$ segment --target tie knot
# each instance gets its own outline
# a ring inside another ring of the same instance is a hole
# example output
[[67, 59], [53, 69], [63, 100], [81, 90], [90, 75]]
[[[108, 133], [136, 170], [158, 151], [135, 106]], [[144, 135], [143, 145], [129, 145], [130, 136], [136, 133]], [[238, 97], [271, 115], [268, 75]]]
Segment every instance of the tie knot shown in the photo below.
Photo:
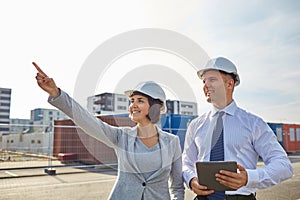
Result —
[[225, 113], [224, 111], [219, 111], [218, 113], [218, 117], [222, 117]]

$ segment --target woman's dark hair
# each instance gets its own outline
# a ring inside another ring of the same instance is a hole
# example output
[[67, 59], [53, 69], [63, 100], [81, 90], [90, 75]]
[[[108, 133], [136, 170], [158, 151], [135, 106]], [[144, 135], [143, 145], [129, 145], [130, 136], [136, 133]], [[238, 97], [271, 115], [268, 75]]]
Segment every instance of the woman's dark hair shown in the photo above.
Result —
[[155, 99], [151, 97], [150, 96], [140, 92], [136, 91], [135, 91], [128, 97], [131, 97], [135, 95], [139, 95], [143, 96], [147, 98], [150, 106], [148, 115], [146, 117], [152, 122], [150, 123], [156, 124], [160, 119], [160, 115], [161, 107], [163, 106], [163, 102], [161, 100], [157, 99]]

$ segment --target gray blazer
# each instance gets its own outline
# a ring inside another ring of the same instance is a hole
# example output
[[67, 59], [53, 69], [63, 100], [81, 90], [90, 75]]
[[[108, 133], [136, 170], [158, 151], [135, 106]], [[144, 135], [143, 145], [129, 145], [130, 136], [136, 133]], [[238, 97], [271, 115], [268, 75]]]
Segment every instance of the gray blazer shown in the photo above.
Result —
[[184, 188], [182, 174], [182, 167], [181, 150], [179, 137], [163, 131], [157, 127], [159, 138], [159, 143], [161, 148], [162, 160], [162, 167], [147, 179], [142, 175], [135, 162], [134, 149], [134, 144], [137, 134], [137, 127], [116, 127], [108, 125], [97, 118], [83, 108], [67, 94], [62, 90], [60, 95], [52, 99], [49, 99], [49, 102], [67, 115], [80, 127], [87, 133], [114, 149], [118, 159], [118, 175], [117, 180], [111, 193], [109, 199], [116, 200], [122, 199], [139, 200], [143, 199], [146, 200], [166, 200], [171, 198], [179, 200], [184, 199]]

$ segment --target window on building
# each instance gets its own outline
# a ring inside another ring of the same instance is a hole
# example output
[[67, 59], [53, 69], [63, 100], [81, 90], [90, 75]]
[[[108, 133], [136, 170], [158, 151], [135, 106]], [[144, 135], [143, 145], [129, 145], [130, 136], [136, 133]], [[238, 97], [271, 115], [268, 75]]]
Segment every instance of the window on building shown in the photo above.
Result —
[[295, 141], [295, 129], [294, 128], [290, 128], [289, 130], [290, 134], [290, 141]]
[[0, 128], [0, 131], [9, 131], [9, 128]]
[[126, 102], [127, 100], [127, 98], [119, 97], [118, 96], [117, 101], [122, 102]]
[[106, 108], [107, 110], [112, 111], [113, 107], [112, 105], [107, 105]]
[[0, 100], [10, 100], [10, 97], [8, 97], [0, 96]]
[[10, 106], [10, 103], [0, 103], [1, 106]]
[[11, 94], [11, 91], [9, 90], [1, 90], [0, 93], [3, 94]]
[[300, 128], [296, 128], [296, 140], [299, 141], [300, 141]]
[[0, 115], [0, 119], [5, 119], [9, 118], [9, 115]]
[[35, 142], [35, 140], [31, 140], [31, 143], [34, 144]]
[[20, 134], [19, 137], [19, 141], [22, 142], [23, 142], [23, 134]]
[[193, 108], [193, 106], [191, 105], [185, 104], [181, 104], [181, 107], [184, 108]]
[[278, 141], [281, 142], [283, 141], [282, 134], [282, 128], [276, 128], [276, 133]]
[[182, 111], [181, 114], [186, 115], [193, 115], [193, 113], [188, 111]]
[[120, 110], [127, 110], [127, 107], [125, 106], [117, 106], [117, 109]]

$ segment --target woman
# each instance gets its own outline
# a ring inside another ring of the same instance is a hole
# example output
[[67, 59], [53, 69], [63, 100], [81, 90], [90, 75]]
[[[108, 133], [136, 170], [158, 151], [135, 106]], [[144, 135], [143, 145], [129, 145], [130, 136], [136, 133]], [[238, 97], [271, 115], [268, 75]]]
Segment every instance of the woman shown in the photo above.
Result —
[[[135, 89], [124, 92], [130, 99], [129, 115], [132, 121], [136, 122], [138, 125], [132, 128], [128, 127], [116, 127], [108, 125], [92, 115], [84, 109], [74, 100], [63, 91], [58, 88], [52, 78], [50, 78], [34, 63], [33, 63], [38, 71], [36, 78], [38, 85], [49, 94], [49, 103], [65, 113], [79, 126], [87, 133], [115, 149], [118, 160], [118, 177], [109, 199], [116, 200], [122, 199], [139, 200], [143, 199], [146, 200], [151, 199], [160, 200], [173, 199], [184, 199], [184, 189], [182, 177], [182, 166], [180, 142], [178, 137], [163, 131], [155, 125], [159, 120], [161, 112], [165, 112], [166, 108], [165, 99], [165, 93], [159, 85], [150, 81], [139, 84]], [[170, 188], [167, 182], [170, 181]]]

